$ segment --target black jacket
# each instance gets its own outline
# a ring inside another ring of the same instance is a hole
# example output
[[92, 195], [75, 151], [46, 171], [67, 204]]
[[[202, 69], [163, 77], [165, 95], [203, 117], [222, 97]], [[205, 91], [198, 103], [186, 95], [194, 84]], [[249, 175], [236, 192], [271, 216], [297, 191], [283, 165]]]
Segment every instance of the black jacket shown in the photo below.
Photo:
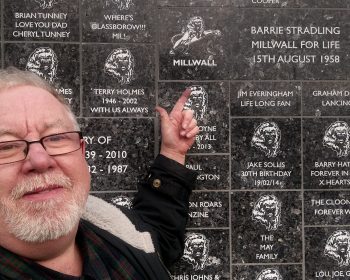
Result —
[[83, 218], [88, 221], [95, 232], [118, 248], [141, 273], [145, 279], [155, 280], [171, 279], [166, 267], [172, 264], [183, 255], [185, 228], [188, 216], [189, 196], [196, 178], [196, 173], [187, 169], [182, 165], [159, 154], [152, 166], [147, 180], [141, 185], [135, 198], [133, 210], [119, 209], [95, 197], [88, 197], [87, 210]]

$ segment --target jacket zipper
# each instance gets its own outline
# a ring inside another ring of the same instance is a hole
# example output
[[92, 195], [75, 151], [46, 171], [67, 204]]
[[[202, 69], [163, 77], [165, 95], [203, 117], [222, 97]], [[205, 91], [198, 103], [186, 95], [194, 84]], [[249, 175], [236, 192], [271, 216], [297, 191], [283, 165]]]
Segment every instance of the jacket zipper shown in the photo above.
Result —
[[169, 277], [169, 279], [173, 279], [171, 277], [171, 273], [170, 272], [163, 262], [161, 257], [158, 251], [156, 251], [158, 257], [160, 261], [160, 262], [167, 273]]

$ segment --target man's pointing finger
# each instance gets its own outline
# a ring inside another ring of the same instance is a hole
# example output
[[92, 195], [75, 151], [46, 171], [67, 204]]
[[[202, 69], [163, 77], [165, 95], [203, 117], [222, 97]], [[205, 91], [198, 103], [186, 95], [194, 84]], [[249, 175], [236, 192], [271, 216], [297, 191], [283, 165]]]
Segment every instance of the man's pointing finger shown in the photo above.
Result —
[[170, 113], [181, 112], [182, 112], [183, 109], [185, 104], [187, 101], [191, 93], [191, 89], [189, 88], [187, 88], [182, 94], [180, 98], [178, 100], [174, 106], [172, 112]]

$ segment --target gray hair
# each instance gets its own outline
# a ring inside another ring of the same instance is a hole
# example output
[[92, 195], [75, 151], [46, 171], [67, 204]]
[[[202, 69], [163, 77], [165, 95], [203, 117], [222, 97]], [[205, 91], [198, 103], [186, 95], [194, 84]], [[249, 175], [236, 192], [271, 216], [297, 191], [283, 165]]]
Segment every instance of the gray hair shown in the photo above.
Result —
[[74, 114], [70, 106], [64, 98], [57, 92], [56, 88], [49, 83], [45, 80], [37, 75], [29, 71], [20, 70], [12, 66], [5, 69], [0, 69], [0, 92], [5, 91], [13, 87], [22, 86], [30, 86], [37, 87], [43, 89], [47, 91], [64, 106], [73, 122], [75, 129], [80, 130], [78, 123]]

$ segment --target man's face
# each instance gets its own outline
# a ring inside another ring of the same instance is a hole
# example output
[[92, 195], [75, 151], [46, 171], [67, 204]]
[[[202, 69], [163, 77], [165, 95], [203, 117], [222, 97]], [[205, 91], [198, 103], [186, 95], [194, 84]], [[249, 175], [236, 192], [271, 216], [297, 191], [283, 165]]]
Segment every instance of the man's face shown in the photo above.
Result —
[[264, 129], [263, 133], [265, 137], [265, 141], [266, 143], [272, 145], [270, 144], [274, 144], [277, 140], [277, 133], [275, 128], [272, 127], [268, 127]]
[[117, 69], [115, 69], [119, 72], [124, 73], [128, 71], [129, 67], [129, 55], [126, 53], [121, 53], [116, 56], [116, 61], [115, 65]]
[[[35, 220], [47, 221], [44, 225], [61, 221], [62, 227], [67, 216], [72, 214], [71, 203], [84, 204], [89, 190], [90, 182], [90, 177], [84, 155], [84, 148], [68, 154], [55, 156], [49, 156], [39, 142], [30, 145], [27, 157], [24, 161], [0, 165], [0, 236], [7, 235], [11, 228], [11, 215], [23, 214], [23, 224], [31, 220], [34, 224]], [[47, 135], [77, 130], [73, 122], [63, 105], [45, 90], [31, 86], [18, 86], [0, 92], [0, 141], [24, 140], [35, 141]], [[18, 192], [21, 187], [24, 192], [20, 197], [14, 198], [14, 192]], [[55, 179], [50, 183], [44, 178], [49, 175]], [[30, 186], [32, 191], [28, 192], [24, 191]], [[65, 181], [71, 182], [68, 188]]]
[[205, 246], [203, 240], [199, 239], [194, 239], [191, 245], [191, 247], [193, 252], [193, 256], [198, 257], [199, 257], [203, 256], [205, 248]]
[[348, 244], [347, 240], [339, 240], [338, 244], [337, 242], [338, 251], [341, 256], [347, 255], [348, 250], [349, 248], [348, 249]]
[[336, 136], [336, 140], [337, 142], [342, 144], [343, 143], [348, 141], [349, 140], [349, 136], [346, 128], [344, 127], [338, 127], [336, 128], [335, 128], [334, 132]]

